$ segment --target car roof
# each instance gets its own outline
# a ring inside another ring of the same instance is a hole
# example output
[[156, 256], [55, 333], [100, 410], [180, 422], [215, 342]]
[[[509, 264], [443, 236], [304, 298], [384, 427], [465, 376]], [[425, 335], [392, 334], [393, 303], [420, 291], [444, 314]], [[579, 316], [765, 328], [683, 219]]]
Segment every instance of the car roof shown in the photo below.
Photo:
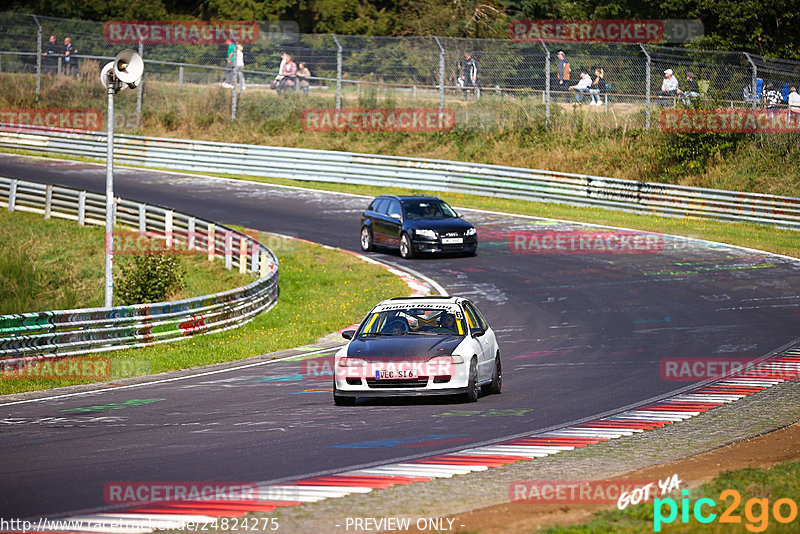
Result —
[[439, 197], [427, 195], [400, 195], [382, 194], [375, 198], [390, 198], [398, 200], [402, 202], [412, 200], [435, 200], [442, 201]]
[[436, 303], [459, 304], [467, 299], [463, 297], [435, 295], [430, 295], [426, 296], [418, 296], [398, 297], [387, 299], [379, 303], [378, 306], [391, 303], [395, 304], [406, 303], [413, 306], [423, 303], [429, 303], [434, 304]]

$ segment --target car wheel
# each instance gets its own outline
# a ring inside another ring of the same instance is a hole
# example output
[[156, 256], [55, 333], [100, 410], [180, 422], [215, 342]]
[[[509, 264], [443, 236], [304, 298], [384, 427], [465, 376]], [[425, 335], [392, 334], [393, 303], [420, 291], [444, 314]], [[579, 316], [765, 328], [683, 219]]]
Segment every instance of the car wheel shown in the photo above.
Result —
[[407, 233], [402, 233], [400, 241], [400, 252], [401, 256], [405, 259], [410, 259], [414, 257], [411, 241]]
[[500, 394], [502, 386], [502, 372], [501, 361], [499, 351], [495, 358], [495, 363], [491, 383], [487, 386], [488, 393], [493, 394]]
[[335, 406], [354, 406], [356, 402], [356, 397], [349, 397], [337, 395], [335, 387], [334, 385], [334, 390], [333, 397]]
[[477, 362], [476, 358], [472, 358], [470, 365], [468, 384], [468, 389], [464, 396], [465, 402], [475, 402], [478, 400], [479, 390], [478, 381]]
[[369, 252], [373, 251], [374, 249], [372, 231], [366, 226], [364, 226], [361, 231], [361, 245], [362, 251]]

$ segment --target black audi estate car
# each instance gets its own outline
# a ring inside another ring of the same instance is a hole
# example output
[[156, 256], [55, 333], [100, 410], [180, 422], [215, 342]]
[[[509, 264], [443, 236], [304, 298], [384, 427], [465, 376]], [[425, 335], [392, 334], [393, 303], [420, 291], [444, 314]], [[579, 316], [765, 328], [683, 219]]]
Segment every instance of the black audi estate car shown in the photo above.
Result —
[[449, 253], [471, 256], [477, 254], [477, 231], [471, 224], [465, 221], [445, 202], [437, 197], [381, 195], [372, 201], [367, 209], [363, 212], [361, 222], [361, 248], [365, 251], [371, 251], [378, 247], [399, 248], [402, 258], [411, 258], [422, 253]]

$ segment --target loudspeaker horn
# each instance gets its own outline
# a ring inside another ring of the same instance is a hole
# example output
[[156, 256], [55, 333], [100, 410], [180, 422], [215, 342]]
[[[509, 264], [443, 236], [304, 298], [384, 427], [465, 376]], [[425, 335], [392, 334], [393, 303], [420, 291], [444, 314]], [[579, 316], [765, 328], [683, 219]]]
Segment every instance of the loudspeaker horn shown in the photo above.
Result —
[[116, 77], [123, 83], [133, 87], [138, 85], [143, 73], [144, 65], [142, 58], [135, 50], [128, 49], [118, 53], [113, 62], [113, 70]]

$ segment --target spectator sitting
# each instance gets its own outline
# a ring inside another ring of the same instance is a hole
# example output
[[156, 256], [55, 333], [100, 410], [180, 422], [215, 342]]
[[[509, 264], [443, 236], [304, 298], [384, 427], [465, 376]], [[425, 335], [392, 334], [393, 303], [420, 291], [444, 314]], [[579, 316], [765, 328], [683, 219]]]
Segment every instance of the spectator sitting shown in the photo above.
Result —
[[767, 110], [780, 108], [783, 103], [783, 100], [780, 92], [776, 89], [772, 83], [767, 83], [764, 90], [763, 102]]
[[306, 96], [308, 95], [309, 89], [310, 84], [309, 79], [311, 75], [309, 70], [304, 63], [300, 63], [296, 74], [299, 79], [299, 84], [301, 89]]
[[790, 92], [788, 97], [788, 101], [790, 117], [794, 116], [798, 118], [798, 122], [800, 123], [800, 94], [798, 94], [796, 87], [791, 87]]
[[281, 57], [281, 61], [279, 66], [278, 73], [275, 78], [270, 84], [270, 89], [276, 89], [283, 78], [283, 72], [286, 61], [287, 52], [282, 51], [280, 55]]
[[691, 105], [692, 99], [699, 97], [700, 93], [698, 85], [694, 77], [694, 73], [691, 71], [687, 71], [686, 76], [686, 90], [684, 91], [678, 90], [677, 94], [682, 94], [682, 101], [684, 105]]
[[603, 102], [599, 95], [605, 91], [604, 69], [598, 67], [594, 69], [595, 79], [589, 91], [592, 100], [589, 105], [602, 106]]
[[680, 94], [681, 92], [678, 86], [678, 82], [674, 75], [672, 69], [666, 69], [664, 72], [665, 77], [662, 82], [661, 91], [659, 95], [658, 102], [660, 106], [664, 107], [663, 99], [667, 97], [674, 97]]
[[288, 88], [295, 85], [297, 77], [297, 66], [294, 62], [289, 54], [285, 54], [282, 72], [281, 73], [281, 78], [276, 88], [277, 93], [280, 94]]
[[588, 93], [592, 83], [591, 77], [582, 69], [580, 73], [580, 78], [579, 82], [575, 85], [569, 87], [570, 90], [575, 90], [575, 94], [576, 102], [572, 103], [575, 105], [581, 105], [583, 101], [583, 95]]

